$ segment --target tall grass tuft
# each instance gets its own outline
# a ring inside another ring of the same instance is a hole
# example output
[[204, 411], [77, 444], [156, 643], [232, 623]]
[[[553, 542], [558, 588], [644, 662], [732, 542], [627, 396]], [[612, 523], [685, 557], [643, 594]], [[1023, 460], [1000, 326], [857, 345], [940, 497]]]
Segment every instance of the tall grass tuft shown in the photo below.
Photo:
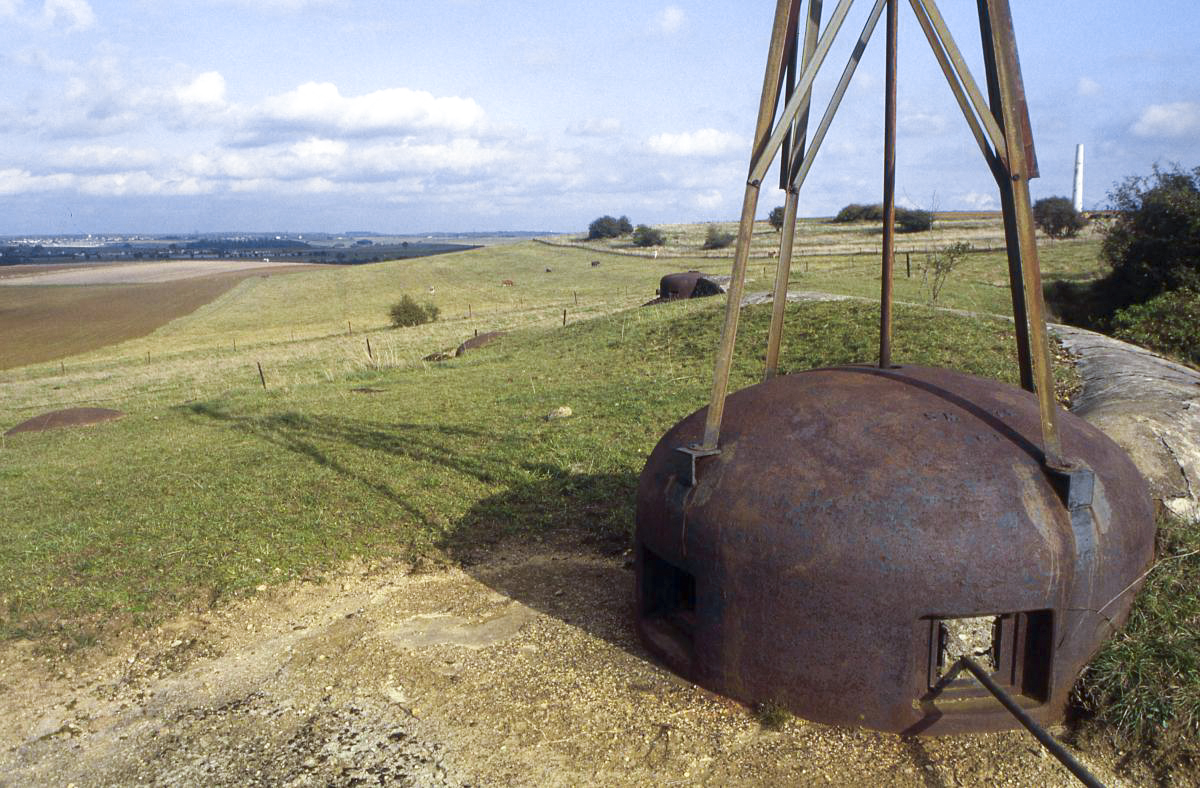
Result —
[[1087, 668], [1076, 685], [1074, 699], [1081, 716], [1080, 734], [1107, 737], [1120, 747], [1141, 752], [1145, 760], [1163, 763], [1195, 762], [1200, 756], [1200, 523], [1165, 517], [1158, 525], [1157, 561], [1147, 578], [1123, 630], [1107, 643]]

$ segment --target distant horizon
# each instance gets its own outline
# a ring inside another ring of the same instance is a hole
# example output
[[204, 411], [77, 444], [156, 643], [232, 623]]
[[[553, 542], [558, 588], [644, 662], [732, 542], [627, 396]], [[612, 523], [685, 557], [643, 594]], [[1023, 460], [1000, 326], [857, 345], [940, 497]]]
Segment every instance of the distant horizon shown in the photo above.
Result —
[[[464, 0], [198, 0], [0, 0], [0, 54], [5, 80], [0, 113], [0, 236], [177, 233], [233, 227], [374, 227], [393, 234], [511, 232], [534, 226], [554, 234], [576, 232], [606, 213], [649, 225], [725, 221], [740, 214], [775, 2], [703, 3], [692, 0], [613, 0], [602, 5]], [[1012, 11], [1042, 178], [1031, 183], [1034, 198], [1071, 194], [1076, 144], [1086, 145], [1085, 209], [1103, 206], [1113, 186], [1154, 166], [1200, 165], [1200, 58], [1195, 58], [1200, 3], [1171, 0], [1140, 6], [1061, 0], [1055, 3], [1014, 3]], [[897, 199], [905, 208], [987, 210], [999, 207], [995, 184], [910, 8], [900, 8]], [[800, 198], [801, 217], [828, 217], [848, 203], [877, 202], [882, 192], [883, 43], [880, 29], [869, 45]], [[814, 86], [814, 129], [872, 5], [855, 2]], [[983, 73], [976, 3], [946, 3], [943, 15], [978, 83]], [[769, 173], [758, 217], [784, 201]]]

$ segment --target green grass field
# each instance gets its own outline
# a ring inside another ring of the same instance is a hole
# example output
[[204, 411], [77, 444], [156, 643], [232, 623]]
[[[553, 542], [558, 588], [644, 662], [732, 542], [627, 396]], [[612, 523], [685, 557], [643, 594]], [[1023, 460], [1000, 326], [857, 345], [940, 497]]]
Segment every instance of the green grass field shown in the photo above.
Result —
[[[6, 427], [49, 409], [93, 404], [127, 412], [125, 420], [95, 427], [6, 438], [0, 456], [0, 482], [8, 505], [10, 537], [0, 549], [0, 591], [6, 613], [0, 632], [9, 636], [73, 628], [112, 616], [152, 621], [198, 599], [209, 599], [327, 568], [354, 554], [396, 558], [438, 554], [456, 539], [537, 528], [586, 511], [607, 538], [630, 530], [633, 480], [661, 431], [706, 402], [720, 313], [718, 299], [644, 308], [663, 273], [694, 267], [726, 274], [731, 260], [654, 259], [529, 242], [420, 259], [252, 278], [148, 335], [51, 363], [0, 372], [0, 426]], [[902, 308], [896, 327], [898, 357], [1013, 379], [1011, 329], [1005, 323], [973, 320]], [[871, 305], [792, 306], [783, 360], [794, 369], [870, 359], [877, 351]], [[1003, 277], [1004, 264], [995, 253], [979, 253], [955, 274], [940, 303], [1003, 313], [1009, 296], [992, 282]], [[863, 259], [831, 257], [796, 266], [792, 287], [865, 295], [878, 291], [878, 274]], [[573, 494], [543, 510], [531, 499], [501, 518], [485, 502], [506, 508], [507, 492], [545, 485], [590, 485], [595, 500], [580, 508]], [[736, 368], [740, 386], [753, 380], [765, 335], [766, 308], [749, 309]], [[440, 306], [437, 323], [403, 329], [389, 328], [386, 308], [405, 293]], [[422, 357], [494, 329], [511, 331], [500, 343], [446, 363], [423, 363]], [[775, 274], [773, 260], [752, 266], [748, 290], [767, 289]], [[562, 424], [543, 421], [544, 413], [565, 403], [579, 415]], [[899, 282], [898, 299], [924, 300], [918, 288]]]
[[[668, 426], [707, 403], [714, 349], [722, 316], [720, 298], [642, 308], [664, 273], [692, 268], [727, 274], [731, 258], [650, 257], [528, 242], [436, 257], [246, 280], [209, 303], [146, 336], [65, 359], [0, 372], [0, 429], [55, 407], [98, 405], [124, 410], [126, 418], [94, 427], [10, 436], [0, 444], [0, 493], [5, 503], [5, 537], [0, 543], [0, 638], [31, 638], [52, 651], [80, 647], [124, 625], [158, 622], [192, 605], [215, 605], [260, 586], [320, 575], [354, 556], [366, 562], [469, 560], [502, 538], [535, 538], [546, 530], [570, 525], [600, 543], [627, 545], [633, 524], [633, 492], [645, 457]], [[893, 357], [897, 362], [943, 365], [1014, 382], [1016, 376], [1011, 323], [932, 310], [920, 282], [906, 277], [902, 263], [897, 281], [897, 308]], [[878, 307], [866, 302], [789, 305], [783, 370], [871, 360], [876, 354]], [[1003, 254], [979, 251], [953, 273], [938, 305], [1004, 315], [1010, 308]], [[790, 287], [878, 297], [877, 261], [864, 256], [814, 255], [798, 259]], [[744, 387], [759, 376], [770, 307], [752, 307], [744, 314], [732, 384]], [[1098, 274], [1095, 240], [1044, 245], [1042, 255], [1047, 278], [1087, 279]], [[440, 306], [438, 322], [407, 329], [389, 328], [386, 308], [405, 293]], [[422, 357], [493, 329], [510, 332], [497, 343], [445, 363], [426, 363]], [[774, 259], [754, 259], [747, 290], [767, 290], [775, 277]], [[564, 404], [576, 415], [551, 422], [545, 414]]]

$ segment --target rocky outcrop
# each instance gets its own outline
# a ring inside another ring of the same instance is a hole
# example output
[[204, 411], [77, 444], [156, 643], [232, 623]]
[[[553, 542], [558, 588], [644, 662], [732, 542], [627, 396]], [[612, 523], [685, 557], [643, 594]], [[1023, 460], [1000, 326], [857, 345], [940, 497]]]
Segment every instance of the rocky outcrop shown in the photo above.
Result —
[[1103, 335], [1070, 326], [1052, 325], [1050, 330], [1076, 358], [1083, 387], [1071, 409], [1103, 431], [1126, 450], [1149, 482], [1155, 499], [1176, 515], [1190, 519], [1200, 518], [1200, 373], [1141, 348]]

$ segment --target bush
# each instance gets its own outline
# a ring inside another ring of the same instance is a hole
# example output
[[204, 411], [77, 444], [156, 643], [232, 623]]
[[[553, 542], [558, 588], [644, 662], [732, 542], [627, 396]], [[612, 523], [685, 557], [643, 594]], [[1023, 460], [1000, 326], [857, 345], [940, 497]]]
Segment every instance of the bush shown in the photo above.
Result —
[[[896, 230], [901, 233], [908, 233], [925, 231], [931, 229], [933, 217], [931, 212], [920, 209], [912, 209], [896, 206]], [[883, 222], [883, 204], [849, 204], [839, 211], [832, 221], [839, 223], [860, 221]]]
[[1113, 268], [1107, 282], [1116, 308], [1146, 301], [1163, 292], [1185, 288], [1200, 291], [1200, 167], [1189, 173], [1178, 169], [1163, 171], [1155, 167], [1150, 177], [1130, 177], [1109, 195], [1120, 214], [1105, 234], [1102, 250], [1103, 257]]
[[911, 209], [896, 206], [896, 230], [901, 233], [910, 233], [927, 231], [932, 228], [933, 216], [931, 212], [921, 209]]
[[1187, 288], [1161, 294], [1143, 303], [1132, 305], [1115, 313], [1112, 319], [1112, 334], [1117, 338], [1138, 344], [1156, 351], [1175, 356], [1193, 364], [1200, 364], [1200, 292]]
[[393, 327], [404, 327], [413, 326], [435, 321], [440, 313], [439, 308], [432, 303], [420, 304], [410, 296], [405, 294], [400, 301], [390, 307], [389, 314]]
[[721, 231], [716, 225], [710, 224], [707, 228], [705, 241], [701, 248], [711, 250], [727, 248], [732, 244], [736, 237], [734, 234]]
[[1052, 238], [1074, 238], [1086, 224], [1086, 220], [1074, 207], [1071, 201], [1067, 198], [1059, 196], [1044, 198], [1035, 202], [1032, 209], [1033, 217], [1036, 225]]
[[840, 210], [834, 218], [833, 222], [842, 223], [856, 221], [882, 221], [883, 217], [882, 204], [867, 205], [863, 204], [849, 204]]
[[589, 226], [588, 240], [592, 240], [608, 238], [616, 238], [632, 232], [633, 228], [628, 217], [623, 216], [618, 219], [607, 215], [596, 219]]
[[772, 209], [768, 217], [768, 220], [772, 227], [777, 231], [781, 231], [785, 220], [785, 206], [778, 206]]
[[665, 236], [658, 230], [643, 224], [638, 226], [634, 229], [632, 240], [634, 245], [640, 247], [660, 246], [665, 244]]

